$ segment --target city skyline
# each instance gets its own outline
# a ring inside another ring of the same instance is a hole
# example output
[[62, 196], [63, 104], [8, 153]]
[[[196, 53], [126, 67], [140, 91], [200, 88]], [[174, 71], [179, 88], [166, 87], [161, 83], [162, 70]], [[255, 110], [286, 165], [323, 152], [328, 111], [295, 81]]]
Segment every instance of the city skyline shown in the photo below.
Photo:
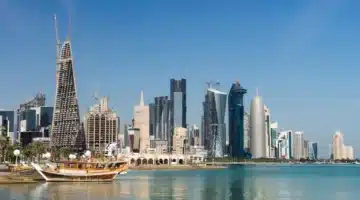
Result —
[[[75, 2], [73, 37], [75, 71], [78, 85], [81, 117], [93, 102], [91, 96], [97, 88], [103, 93], [110, 96], [111, 103], [124, 123], [130, 123], [132, 116], [132, 108], [138, 101], [138, 93], [142, 89], [146, 92], [146, 105], [156, 96], [168, 95], [168, 82], [170, 78], [186, 78], [188, 99], [187, 124], [200, 124], [200, 108], [204, 93], [206, 81], [215, 79], [220, 81], [223, 92], [237, 79], [249, 90], [245, 98], [245, 110], [249, 112], [250, 99], [254, 96], [255, 87], [259, 87], [264, 102], [272, 111], [272, 117], [278, 121], [280, 128], [303, 131], [309, 141], [319, 141], [319, 155], [326, 155], [327, 145], [331, 143], [331, 137], [334, 131], [339, 129], [346, 134], [349, 141], [353, 141], [355, 151], [359, 152], [357, 146], [359, 139], [355, 126], [359, 109], [359, 96], [348, 89], [355, 84], [356, 65], [351, 63], [358, 63], [355, 49], [348, 50], [345, 45], [342, 54], [329, 58], [337, 50], [327, 50], [315, 58], [310, 54], [319, 49], [313, 47], [320, 36], [310, 39], [306, 47], [296, 43], [306, 55], [298, 56], [291, 55], [288, 61], [273, 60], [263, 54], [272, 52], [261, 50], [263, 45], [243, 41], [246, 35], [258, 32], [250, 28], [238, 36], [230, 35], [231, 40], [242, 40], [232, 45], [221, 38], [229, 33], [210, 29], [213, 35], [208, 38], [214, 38], [206, 49], [206, 53], [196, 54], [194, 59], [191, 54], [204, 48], [205, 42], [189, 43], [194, 41], [193, 34], [199, 39], [201, 30], [179, 33], [186, 34], [186, 38], [178, 38], [170, 34], [163, 23], [157, 25], [158, 31], [163, 31], [166, 37], [159, 39], [155, 38], [153, 28], [147, 32], [150, 39], [140, 44], [132, 43], [142, 35], [136, 35], [114, 52], [122, 58], [118, 61], [112, 52], [110, 55], [97, 54], [108, 48], [91, 39], [107, 32], [85, 32], [88, 28], [97, 25], [98, 21], [86, 21], [85, 17], [92, 8], [90, 4], [83, 6], [84, 2]], [[29, 17], [25, 19], [27, 26], [34, 25], [34, 30], [26, 29], [28, 34], [36, 35], [37, 31], [42, 31], [37, 36], [28, 38], [16, 31], [15, 25], [6, 24], [7, 30], [0, 35], [13, 43], [1, 54], [0, 63], [4, 74], [9, 74], [9, 77], [4, 77], [5, 82], [13, 81], [16, 73], [16, 84], [0, 86], [8, 96], [0, 100], [1, 108], [15, 110], [18, 104], [30, 98], [34, 93], [41, 91], [47, 94], [50, 106], [54, 98], [54, 34], [51, 16], [56, 7], [52, 2], [49, 6], [20, 4], [16, 3], [7, 4], [7, 12], [21, 13], [25, 8]], [[115, 44], [105, 40], [105, 44], [115, 47], [131, 34], [134, 26], [143, 24], [137, 18], [133, 21], [118, 22], [123, 30], [113, 29], [124, 33], [117, 36], [112, 35]], [[295, 14], [291, 15], [289, 24], [296, 23], [298, 18], [319, 7], [322, 4], [289, 3], [283, 6], [275, 5], [284, 8], [295, 6]], [[325, 16], [335, 16], [327, 12], [335, 10], [344, 16], [348, 10], [342, 7], [336, 10], [332, 3], [326, 10], [314, 15], [317, 20]], [[328, 39], [335, 38], [338, 45], [339, 39], [349, 46], [350, 39], [340, 38], [336, 35], [327, 32], [320, 35]], [[210, 28], [213, 18], [207, 16], [210, 20], [194, 21]], [[182, 47], [177, 40], [196, 47], [194, 50]], [[237, 22], [245, 28], [245, 21], [239, 16], [234, 14]], [[306, 30], [309, 21], [299, 23], [301, 32]], [[152, 23], [161, 22], [157, 17], [165, 15], [174, 16], [178, 14], [160, 13]], [[143, 7], [136, 8], [134, 3], [126, 5], [138, 12], [143, 11]], [[350, 24], [343, 24], [343, 31], [357, 32], [351, 29]], [[168, 55], [166, 51], [177, 46], [179, 52]], [[143, 54], [151, 52], [150, 47], [155, 49], [152, 55], [157, 59], [151, 59]], [[273, 28], [276, 34], [287, 27], [279, 25]], [[267, 45], [277, 41], [263, 35]], [[137, 76], [138, 71], [146, 69], [153, 72]], [[218, 14], [225, 21], [231, 20], [223, 12]], [[335, 68], [326, 73], [321, 73], [325, 66]], [[230, 13], [236, 12], [228, 5], [223, 5], [220, 9], [228, 8]], [[164, 49], [157, 47], [151, 42], [160, 41]], [[194, 29], [194, 24], [184, 24], [181, 20], [176, 22]], [[67, 16], [66, 9], [62, 7], [63, 12], [59, 12], [59, 16]], [[255, 61], [252, 56], [262, 56], [262, 61]], [[35, 15], [32, 5], [42, 11]], [[279, 16], [266, 12], [263, 16], [269, 15], [277, 19]], [[244, 4], [245, 9], [256, 6], [252, 4]], [[114, 70], [119, 73], [108, 74], [105, 70]], [[15, 53], [19, 54], [21, 59], [11, 58]], [[188, 12], [185, 5], [180, 5], [180, 8]], [[229, 31], [231, 26], [224, 24], [224, 28]], [[250, 40], [255, 43], [256, 36], [251, 36]], [[31, 45], [31, 57], [22, 52], [28, 53]], [[215, 9], [215, 5], [210, 4], [208, 9]], [[285, 47], [290, 44], [283, 44], [280, 39], [280, 46]], [[353, 66], [349, 70], [343, 70], [346, 66]], [[231, 46], [219, 45], [220, 41]], [[258, 20], [252, 18], [253, 22], [261, 24]], [[265, 26], [273, 23], [265, 20]], [[157, 78], [157, 73], [161, 73], [163, 77]], [[287, 15], [283, 10], [278, 15]], [[145, 63], [134, 60], [138, 57]], [[302, 36], [295, 34], [295, 40]], [[193, 3], [199, 8], [201, 3]], [[265, 9], [266, 5], [262, 5], [259, 9]], [[67, 17], [62, 17], [62, 25]], [[305, 71], [297, 69], [305, 66]], [[333, 94], [333, 90], [337, 90], [339, 94]], [[131, 15], [127, 12], [122, 13], [126, 16]], [[243, 14], [252, 16], [248, 11]], [[344, 65], [345, 58], [350, 60]], [[244, 46], [244, 48], [235, 48], [235, 46]], [[301, 59], [301, 63], [293, 64]], [[96, 62], [92, 57], [99, 58]], [[235, 7], [242, 5], [234, 3]], [[9, 44], [4, 39], [3, 44]], [[104, 65], [105, 59], [110, 59]], [[42, 77], [36, 80], [32, 77]], [[322, 44], [323, 49], [328, 45]], [[354, 44], [354, 38], [350, 41]], [[124, 74], [132, 78], [126, 78]]]

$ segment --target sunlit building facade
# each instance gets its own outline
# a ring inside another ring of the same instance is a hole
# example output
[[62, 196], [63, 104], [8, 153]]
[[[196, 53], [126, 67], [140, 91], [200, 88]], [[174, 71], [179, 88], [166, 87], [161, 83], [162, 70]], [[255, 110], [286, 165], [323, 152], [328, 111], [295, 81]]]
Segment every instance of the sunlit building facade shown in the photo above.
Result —
[[213, 88], [208, 88], [205, 96], [205, 100], [203, 103], [204, 119], [203, 123], [204, 143], [205, 149], [208, 150], [209, 157], [223, 157], [226, 153], [226, 131], [225, 118], [226, 104], [227, 94]]

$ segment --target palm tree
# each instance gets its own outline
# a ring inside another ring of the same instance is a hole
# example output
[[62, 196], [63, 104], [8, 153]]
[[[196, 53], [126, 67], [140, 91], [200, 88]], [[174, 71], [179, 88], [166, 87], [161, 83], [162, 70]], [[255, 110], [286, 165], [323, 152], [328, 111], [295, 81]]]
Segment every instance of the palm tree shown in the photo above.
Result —
[[29, 160], [29, 158], [32, 163], [34, 156], [36, 156], [32, 148], [32, 145], [27, 145], [23, 150], [22, 154], [23, 154], [25, 158]]
[[71, 149], [66, 147], [62, 147], [60, 150], [60, 154], [63, 158], [64, 159], [68, 159], [68, 157], [72, 152], [72, 150]]
[[41, 155], [45, 153], [46, 152], [46, 148], [44, 144], [39, 142], [34, 142], [30, 145], [32, 146], [31, 148], [34, 153], [37, 157], [38, 159], [38, 163], [40, 163], [40, 161]]
[[10, 138], [8, 137], [3, 137], [1, 134], [0, 139], [0, 146], [1, 152], [3, 159], [2, 159], [4, 163], [6, 160], [8, 147], [10, 146]]
[[60, 160], [61, 152], [61, 148], [60, 148], [56, 146], [53, 147], [52, 146], [50, 150], [52, 155], [51, 155], [52, 157], [50, 158], [54, 161]]

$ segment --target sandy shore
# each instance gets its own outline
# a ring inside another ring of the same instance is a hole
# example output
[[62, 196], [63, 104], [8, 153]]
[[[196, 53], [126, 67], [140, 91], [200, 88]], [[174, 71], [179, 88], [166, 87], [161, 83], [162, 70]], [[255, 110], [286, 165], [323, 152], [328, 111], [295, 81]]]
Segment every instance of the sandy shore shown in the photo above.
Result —
[[148, 165], [146, 166], [129, 166], [129, 169], [134, 170], [188, 170], [205, 169], [223, 169], [228, 167], [222, 166], [205, 166], [187, 165]]

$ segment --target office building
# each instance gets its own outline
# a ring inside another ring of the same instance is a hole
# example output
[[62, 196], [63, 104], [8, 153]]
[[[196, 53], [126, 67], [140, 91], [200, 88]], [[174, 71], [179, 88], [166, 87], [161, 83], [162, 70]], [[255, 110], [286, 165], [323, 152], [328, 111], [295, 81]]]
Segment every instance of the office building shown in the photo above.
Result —
[[344, 152], [345, 156], [344, 154], [343, 159], [353, 160], [355, 159], [354, 154], [354, 150], [352, 146], [344, 146]]
[[144, 96], [143, 91], [141, 91], [140, 98], [140, 104], [135, 106], [134, 109], [134, 128], [136, 128], [140, 130], [140, 145], [139, 149], [140, 153], [145, 153], [146, 149], [150, 147], [149, 132], [149, 121], [150, 123], [149, 116], [149, 106], [145, 105], [144, 102]]
[[264, 120], [265, 126], [265, 131], [266, 149], [266, 157], [270, 158], [271, 156], [272, 147], [271, 140], [271, 115], [270, 110], [264, 103], [264, 111], [265, 117], [264, 115], [265, 122]]
[[248, 153], [249, 151], [250, 153], [250, 114], [246, 112], [244, 114], [244, 147]]
[[267, 157], [266, 152], [266, 141], [265, 116], [264, 105], [262, 99], [258, 94], [258, 91], [256, 95], [253, 99], [252, 98], [250, 109], [250, 151], [252, 155], [253, 158], [265, 158]]
[[205, 100], [203, 103], [203, 110], [204, 114], [203, 115], [204, 119], [203, 124], [204, 144], [205, 148], [208, 152], [210, 157], [222, 157], [226, 155], [226, 129], [225, 120], [226, 102], [227, 94], [225, 93], [210, 87], [208, 88], [205, 96]]
[[98, 104], [93, 105], [85, 115], [84, 118], [84, 124], [86, 140], [86, 145], [87, 149], [92, 151], [94, 153], [98, 153], [103, 154], [107, 146], [113, 143], [117, 142], [118, 138], [119, 130], [119, 118], [113, 110], [108, 107], [108, 97], [103, 97]]
[[[186, 79], [176, 80], [171, 78], [170, 83], [170, 131], [173, 132], [175, 127], [181, 127], [186, 128], [186, 124], [187, 124], [186, 120], [187, 106], [186, 101], [187, 97], [186, 90]], [[169, 137], [170, 143], [169, 141], [170, 148], [172, 145], [172, 139], [173, 133], [169, 133]]]
[[294, 159], [299, 160], [302, 158], [304, 158], [304, 137], [303, 132], [297, 131], [294, 134], [294, 143], [293, 141], [294, 148], [293, 146], [294, 152]]
[[275, 147], [276, 145], [275, 152], [275, 157], [279, 159], [291, 159], [292, 157], [292, 146], [293, 141], [292, 140], [292, 136], [293, 134], [291, 130], [286, 130], [288, 131], [281, 131], [278, 135], [276, 140], [275, 141]]
[[246, 152], [245, 148], [244, 139], [244, 102], [244, 96], [248, 91], [242, 87], [237, 80], [231, 87], [228, 96], [228, 117], [229, 151], [229, 156], [234, 157], [244, 157]]
[[276, 122], [274, 122], [270, 124], [270, 145], [271, 143], [270, 148], [270, 156], [271, 158], [275, 158], [276, 141], [278, 134], [277, 130], [278, 128], [278, 123]]
[[308, 147], [309, 141], [308, 140], [304, 140], [303, 154], [303, 158], [306, 159], [310, 158], [309, 157], [309, 147], [308, 149], [309, 145]]
[[170, 115], [170, 111], [171, 103], [167, 96], [160, 96], [154, 98], [154, 109], [155, 113], [150, 113], [151, 117], [153, 114], [154, 118], [154, 135], [155, 139], [160, 140], [169, 140], [170, 134], [171, 133], [170, 128]]
[[2, 133], [0, 134], [5, 137], [9, 137], [12, 144], [15, 142], [17, 137], [14, 131], [14, 116], [15, 112], [11, 110], [0, 110], [0, 125]]
[[340, 160], [344, 158], [345, 157], [344, 154], [344, 134], [342, 132], [338, 131], [336, 131], [333, 137], [332, 144], [332, 156], [334, 160]]
[[312, 160], [317, 160], [318, 158], [318, 143], [316, 142], [309, 142], [308, 145], [308, 151], [309, 159]]
[[175, 154], [183, 154], [185, 153], [187, 134], [187, 129], [182, 127], [177, 127], [174, 129], [173, 142], [173, 149], [172, 153]]
[[[56, 90], [54, 110], [53, 121], [52, 120], [51, 140], [52, 146], [61, 147], [65, 147], [80, 151], [85, 149], [86, 146], [85, 141], [85, 135], [83, 131], [83, 127], [81, 126], [79, 109], [76, 86], [71, 43], [69, 35], [66, 40], [62, 43], [56, 38], [57, 42], [56, 71]], [[57, 21], [55, 16], [55, 26], [57, 26]]]

